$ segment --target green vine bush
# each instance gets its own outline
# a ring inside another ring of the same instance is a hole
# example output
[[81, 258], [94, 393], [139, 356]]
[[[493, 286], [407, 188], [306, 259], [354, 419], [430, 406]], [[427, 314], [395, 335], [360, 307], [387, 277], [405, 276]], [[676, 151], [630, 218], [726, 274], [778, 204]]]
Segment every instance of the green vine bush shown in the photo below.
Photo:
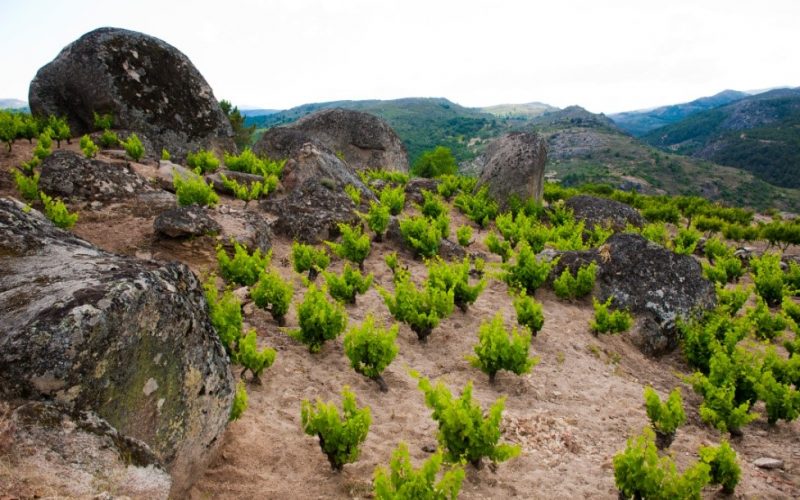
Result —
[[294, 291], [291, 282], [283, 280], [275, 270], [271, 270], [268, 272], [262, 272], [259, 276], [258, 280], [250, 290], [250, 294], [257, 307], [269, 311], [274, 320], [281, 326], [285, 326], [285, 315], [288, 313]]
[[308, 279], [313, 282], [319, 273], [330, 265], [330, 259], [327, 253], [324, 249], [319, 249], [307, 244], [299, 243], [295, 241], [292, 245], [291, 256], [294, 270], [299, 273], [308, 273]]
[[251, 253], [246, 250], [248, 249], [236, 241], [232, 240], [234, 247], [234, 255], [232, 259], [221, 245], [217, 245], [217, 259], [221, 274], [227, 281], [246, 286], [254, 285], [258, 280], [261, 274], [265, 272], [271, 261], [272, 255], [271, 250], [266, 253], [262, 253], [260, 248]]
[[614, 296], [608, 298], [605, 302], [601, 302], [593, 298], [594, 318], [590, 324], [590, 328], [595, 334], [606, 333], [617, 333], [626, 331], [633, 325], [633, 318], [626, 310], [619, 310], [609, 311]]
[[339, 223], [338, 227], [342, 237], [342, 243], [326, 242], [334, 254], [340, 257], [348, 260], [358, 265], [362, 271], [364, 268], [363, 264], [370, 252], [371, 246], [369, 235], [363, 233], [363, 227], [359, 224], [352, 226], [347, 224]]
[[369, 313], [360, 325], [353, 327], [346, 332], [344, 339], [344, 349], [352, 368], [358, 373], [375, 381], [382, 392], [387, 392], [389, 388], [381, 375], [394, 359], [399, 351], [396, 341], [399, 329], [397, 323], [388, 329], [377, 327], [373, 316]]
[[312, 283], [308, 289], [302, 302], [298, 305], [297, 310], [300, 328], [289, 332], [291, 337], [308, 346], [310, 353], [319, 352], [325, 341], [335, 339], [344, 331], [347, 325], [347, 316], [342, 306], [337, 303], [331, 303], [325, 298], [326, 292], [324, 288], [319, 289]]
[[216, 155], [211, 151], [203, 149], [192, 153], [188, 153], [187, 158], [187, 165], [193, 170], [198, 170], [203, 173], [214, 172], [219, 166], [220, 162]]
[[202, 176], [194, 173], [190, 173], [184, 177], [176, 171], [173, 175], [173, 184], [176, 194], [179, 206], [187, 206], [195, 204], [203, 206], [213, 207], [220, 201], [212, 186], [205, 181]]
[[452, 290], [453, 296], [454, 304], [460, 308], [462, 312], [466, 312], [469, 306], [475, 302], [487, 283], [486, 278], [479, 280], [475, 285], [470, 285], [470, 262], [469, 257], [465, 257], [460, 263], [449, 263], [438, 257], [427, 262], [429, 276], [428, 280], [431, 286], [438, 288], [446, 292]]
[[565, 268], [561, 275], [553, 281], [553, 287], [556, 294], [559, 298], [572, 300], [583, 297], [591, 293], [594, 287], [598, 267], [595, 262], [591, 262], [589, 265], [580, 267], [574, 277], [569, 269]]
[[527, 327], [531, 332], [535, 337], [542, 328], [544, 323], [544, 317], [542, 305], [533, 298], [528, 296], [524, 291], [514, 297], [513, 303], [519, 324]]
[[521, 332], [515, 327], [510, 333], [504, 327], [502, 315], [498, 312], [491, 321], [485, 321], [480, 324], [478, 335], [478, 342], [473, 349], [476, 355], [467, 358], [471, 365], [479, 369], [488, 375], [490, 383], [494, 385], [497, 372], [501, 370], [506, 370], [518, 375], [528, 374], [539, 361], [538, 357], [532, 358], [528, 357], [532, 334], [528, 329], [524, 327]]
[[420, 342], [426, 342], [427, 338], [440, 321], [452, 313], [454, 306], [454, 290], [444, 290], [427, 283], [421, 290], [412, 282], [408, 274], [396, 275], [394, 293], [392, 294], [382, 288], [378, 289], [391, 314], [399, 321], [407, 324], [417, 335]]
[[415, 500], [419, 499], [440, 500], [456, 500], [465, 476], [463, 468], [459, 465], [452, 466], [444, 472], [440, 480], [436, 481], [437, 475], [441, 468], [443, 457], [441, 451], [438, 451], [425, 461], [420, 468], [415, 470], [411, 463], [407, 445], [401, 442], [393, 453], [390, 463], [390, 472], [383, 467], [377, 467], [374, 473], [373, 488], [376, 500]]
[[349, 264], [345, 264], [341, 275], [327, 272], [323, 272], [330, 295], [336, 300], [343, 303], [352, 304], [356, 304], [356, 295], [366, 293], [373, 281], [373, 273], [363, 276], [359, 270], [351, 268]]
[[666, 449], [673, 441], [677, 428], [685, 423], [686, 417], [684, 410], [680, 389], [676, 388], [670, 393], [666, 401], [662, 402], [655, 390], [648, 385], [644, 390], [644, 395], [646, 412], [656, 435], [656, 444], [659, 449]]

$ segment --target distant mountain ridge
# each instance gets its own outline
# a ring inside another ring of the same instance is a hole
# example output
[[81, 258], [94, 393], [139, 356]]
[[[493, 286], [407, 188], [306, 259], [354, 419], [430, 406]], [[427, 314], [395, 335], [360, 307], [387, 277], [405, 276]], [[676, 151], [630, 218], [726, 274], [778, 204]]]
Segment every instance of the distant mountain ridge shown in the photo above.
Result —
[[612, 114], [608, 116], [622, 129], [635, 136], [641, 136], [657, 128], [678, 122], [694, 114], [728, 104], [750, 96], [748, 93], [734, 90], [725, 90], [712, 96], [698, 98], [690, 102], [663, 106], [651, 109], [632, 111]]
[[0, 109], [20, 109], [27, 110], [29, 109], [27, 101], [17, 99], [9, 98], [0, 98]]

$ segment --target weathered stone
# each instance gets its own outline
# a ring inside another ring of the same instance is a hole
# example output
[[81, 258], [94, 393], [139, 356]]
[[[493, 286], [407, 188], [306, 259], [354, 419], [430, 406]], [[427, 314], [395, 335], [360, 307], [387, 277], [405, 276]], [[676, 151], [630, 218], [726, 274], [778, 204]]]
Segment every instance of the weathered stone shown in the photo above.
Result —
[[368, 113], [337, 108], [324, 110], [308, 115], [289, 125], [269, 129], [253, 147], [256, 153], [273, 158], [289, 158], [295, 156], [306, 143], [312, 143], [318, 148], [342, 157], [349, 166], [356, 170], [374, 169], [408, 171], [408, 160], [405, 148], [400, 139], [386, 121]]
[[437, 188], [441, 181], [439, 179], [427, 178], [411, 178], [405, 187], [405, 190], [407, 201], [419, 204], [423, 204], [424, 200], [422, 193], [423, 190], [428, 191], [433, 193], [437, 193]]
[[321, 150], [309, 143], [304, 146], [295, 157], [287, 161], [284, 170], [282, 181], [283, 190], [272, 194], [269, 198], [261, 202], [261, 208], [275, 215], [277, 219], [273, 226], [276, 231], [290, 237], [309, 243], [317, 243], [335, 238], [339, 234], [338, 223], [354, 224], [361, 220], [356, 212], [357, 208], [344, 190], [346, 185], [352, 185], [360, 191], [363, 204], [375, 199], [374, 194], [368, 189], [348, 166], [332, 154]]
[[187, 152], [202, 148], [235, 150], [230, 123], [222, 111], [209, 85], [187, 57], [175, 48], [161, 40], [141, 33], [115, 28], [100, 28], [84, 35], [63, 49], [55, 59], [40, 69], [31, 83], [29, 91], [30, 108], [34, 114], [66, 116], [74, 136], [94, 131], [93, 112], [114, 114], [114, 128], [129, 130], [148, 137], [154, 146], [146, 154], [159, 155], [164, 147], [176, 158], [184, 158]]
[[251, 252], [257, 249], [267, 253], [272, 247], [272, 232], [270, 223], [262, 217], [259, 213], [251, 211], [239, 211], [224, 207], [218, 209], [210, 214], [220, 228], [219, 240], [221, 244], [229, 250], [233, 250], [233, 241], [245, 247]]
[[577, 220], [585, 221], [587, 229], [592, 229], [598, 225], [602, 227], [610, 227], [616, 231], [623, 231], [628, 224], [641, 228], [645, 222], [639, 211], [632, 207], [623, 203], [608, 199], [585, 195], [579, 195], [570, 198], [565, 202], [565, 206], [572, 210]]
[[776, 469], [784, 467], [784, 463], [781, 459], [766, 457], [757, 458], [753, 463], [754, 466], [764, 469]]
[[463, 260], [467, 256], [467, 252], [461, 245], [446, 238], [441, 239], [438, 255], [446, 260]]
[[0, 199], [0, 252], [4, 263], [0, 270], [0, 310], [4, 311], [0, 328], [0, 397], [59, 401], [71, 411], [92, 411], [112, 425], [121, 435], [145, 442], [173, 477], [173, 494], [180, 494], [203, 471], [226, 426], [235, 387], [226, 354], [208, 318], [208, 310], [201, 285], [189, 268], [179, 263], [163, 264], [110, 254], [53, 225], [38, 211], [23, 212], [23, 206], [14, 200]]
[[94, 159], [89, 159], [78, 153], [67, 150], [57, 150], [43, 161], [39, 183], [40, 189], [50, 195], [84, 201], [111, 201], [134, 197], [140, 193], [154, 191], [146, 179], [135, 173], [126, 162], [110, 162]]
[[511, 197], [515, 196], [520, 200], [531, 198], [542, 200], [544, 181], [544, 171], [547, 158], [547, 146], [545, 141], [535, 133], [529, 132], [512, 132], [497, 139], [488, 145], [483, 155], [483, 169], [479, 178], [478, 187], [487, 186], [489, 193], [502, 207], [506, 207]]
[[154, 230], [157, 235], [165, 236], [171, 238], [183, 238], [193, 236], [198, 236], [213, 232], [219, 232], [221, 228], [217, 222], [210, 216], [206, 208], [196, 205], [174, 208], [159, 215], [154, 222]]
[[183, 178], [191, 177], [194, 173], [190, 169], [166, 160], [160, 160], [158, 169], [155, 174], [161, 188], [174, 192], [174, 176], [179, 175]]
[[10, 418], [14, 428], [12, 459], [7, 462], [10, 474], [23, 479], [34, 470], [34, 477], [47, 477], [49, 493], [58, 496], [87, 498], [92, 496], [112, 493], [117, 497], [168, 499], [172, 480], [147, 444], [121, 434], [107, 422], [90, 411], [70, 412], [60, 405], [48, 402], [28, 402], [15, 409]]

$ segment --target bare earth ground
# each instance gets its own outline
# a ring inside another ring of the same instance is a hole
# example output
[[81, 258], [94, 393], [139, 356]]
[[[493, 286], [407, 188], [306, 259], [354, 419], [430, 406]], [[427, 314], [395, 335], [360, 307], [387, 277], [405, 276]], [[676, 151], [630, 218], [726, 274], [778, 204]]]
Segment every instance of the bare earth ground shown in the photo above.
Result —
[[[669, 450], [682, 470], [695, 459], [698, 446], [718, 443], [722, 435], [701, 422], [697, 413], [701, 400], [678, 377], [690, 372], [678, 351], [657, 361], [644, 356], [621, 335], [595, 337], [587, 327], [593, 311], [588, 300], [571, 303], [559, 300], [548, 290], [539, 290], [535, 296], [544, 306], [545, 326], [532, 343], [532, 353], [542, 359], [529, 375], [520, 377], [501, 371], [494, 386], [463, 358], [471, 354], [479, 324], [501, 311], [509, 328], [515, 318], [505, 283], [491, 278], [487, 288], [465, 315], [458, 309], [435, 330], [425, 345], [418, 343], [415, 334], [403, 324], [398, 339], [400, 353], [384, 374], [390, 392], [380, 393], [375, 383], [353, 372], [344, 353], [341, 338], [326, 344], [320, 353], [312, 354], [280, 329], [266, 312], [245, 307], [247, 323], [258, 330], [260, 343], [278, 350], [277, 362], [262, 376], [263, 386], [248, 385], [249, 407], [241, 419], [228, 427], [219, 456], [191, 492], [191, 498], [369, 498], [374, 467], [387, 464], [399, 441], [405, 441], [416, 465], [430, 455], [424, 449], [435, 447], [437, 428], [409, 370], [443, 381], [456, 393], [470, 380], [474, 381], [474, 395], [486, 409], [497, 397], [507, 396], [503, 425], [504, 440], [522, 445], [522, 456], [494, 467], [468, 468], [461, 498], [614, 498], [617, 494], [613, 479], [612, 456], [625, 447], [625, 440], [647, 425], [642, 396], [644, 386], [651, 383], [663, 397], [675, 386], [682, 386], [688, 419]], [[215, 269], [214, 240], [208, 236], [185, 242], [160, 242], [153, 237], [153, 216], [141, 216], [141, 211], [122, 204], [94, 210], [82, 208], [74, 232], [104, 249], [128, 255], [185, 262], [199, 274]], [[732, 442], [744, 474], [734, 496], [742, 498], [800, 498], [800, 422], [781, 423], [770, 429], [764, 416], [744, 429], [745, 437]], [[339, 402], [341, 386], [348, 385], [355, 391], [359, 405], [370, 405], [373, 423], [359, 460], [339, 473], [332, 472], [315, 439], [304, 434], [300, 426], [300, 401], [318, 398]], [[35, 471], [25, 470], [23, 458], [12, 454], [0, 458], [0, 498], [55, 494]], [[369, 311], [388, 326], [393, 320], [374, 287], [347, 310], [351, 325], [360, 322]], [[29, 146], [17, 143], [11, 156], [0, 152], [0, 196], [16, 196], [8, 169], [31, 155]], [[289, 266], [290, 241], [275, 237], [273, 265], [295, 284], [295, 301], [302, 299], [301, 279]], [[365, 268], [375, 274], [375, 284], [392, 289], [391, 273], [383, 262], [383, 254], [396, 249], [387, 244], [374, 244]], [[759, 457], [774, 457], [785, 461], [784, 469], [766, 471], [751, 465]], [[402, 251], [400, 255], [418, 281], [425, 277], [424, 265]], [[451, 231], [467, 220], [453, 210]], [[293, 308], [286, 320], [288, 328], [297, 326]], [[241, 202], [223, 198], [222, 203], [242, 210]], [[704, 497], [723, 496], [709, 486]], [[474, 240], [482, 242], [486, 232], [476, 230]], [[488, 253], [481, 242], [471, 248]], [[334, 260], [333, 269], [339, 271], [343, 263]], [[488, 265], [490, 274], [497, 264]], [[763, 404], [755, 408], [763, 414]]]

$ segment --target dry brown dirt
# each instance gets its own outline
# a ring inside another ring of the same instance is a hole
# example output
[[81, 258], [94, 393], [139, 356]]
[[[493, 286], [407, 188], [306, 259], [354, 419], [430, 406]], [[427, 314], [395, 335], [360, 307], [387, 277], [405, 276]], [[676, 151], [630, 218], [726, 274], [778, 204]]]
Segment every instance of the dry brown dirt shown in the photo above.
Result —
[[[219, 456], [191, 491], [191, 498], [370, 498], [372, 473], [377, 465], [386, 465], [400, 440], [407, 443], [415, 465], [430, 455], [426, 450], [436, 445], [437, 428], [409, 370], [446, 383], [456, 393], [470, 380], [474, 382], [474, 397], [486, 408], [499, 397], [506, 397], [502, 439], [522, 446], [521, 456], [494, 467], [468, 468], [460, 498], [616, 498], [611, 457], [625, 446], [626, 439], [648, 425], [642, 398], [643, 388], [650, 383], [663, 396], [678, 385], [682, 388], [688, 420], [680, 429], [669, 451], [681, 470], [696, 459], [698, 446], [718, 443], [723, 436], [700, 421], [697, 410], [701, 401], [679, 377], [691, 372], [678, 352], [656, 360], [644, 356], [621, 335], [593, 336], [588, 327], [592, 314], [591, 301], [564, 302], [543, 288], [535, 296], [544, 305], [545, 324], [530, 349], [542, 361], [525, 377], [501, 371], [493, 387], [486, 376], [467, 363], [480, 324], [500, 312], [510, 328], [515, 318], [506, 285], [491, 277], [487, 288], [465, 314], [457, 309], [433, 331], [426, 344], [420, 344], [411, 330], [402, 324], [398, 338], [400, 353], [384, 374], [390, 392], [382, 394], [375, 383], [353, 372], [344, 353], [341, 338], [327, 343], [316, 355], [291, 338], [263, 311], [247, 306], [246, 325], [257, 329], [260, 344], [277, 349], [277, 362], [262, 376], [263, 386], [248, 384], [249, 409], [227, 429]], [[185, 262], [201, 275], [216, 269], [213, 238], [206, 237], [184, 242], [162, 242], [153, 237], [153, 218], [123, 204], [94, 210], [79, 206], [80, 218], [73, 231], [102, 248], [128, 255]], [[732, 442], [744, 474], [734, 496], [741, 498], [800, 498], [800, 421], [770, 427], [763, 416], [745, 428], [744, 438]], [[341, 473], [332, 472], [315, 438], [305, 435], [300, 426], [300, 404], [305, 398], [339, 402], [342, 385], [350, 385], [360, 405], [370, 405], [373, 421], [358, 462], [346, 465]], [[347, 307], [350, 325], [358, 324], [370, 311], [383, 325], [393, 321], [374, 286], [352, 306]], [[24, 480], [26, 471], [14, 470], [12, 463], [0, 456], [0, 477], [14, 477], [17, 490], [0, 487], [0, 496], [30, 496], [46, 491]], [[295, 302], [302, 298], [302, 280], [289, 266], [290, 241], [275, 237], [273, 265], [295, 285]], [[16, 196], [8, 171], [12, 165], [30, 156], [30, 147], [18, 142], [11, 156], [0, 152], [0, 196]], [[374, 244], [365, 269], [375, 274], [375, 284], [392, 289], [391, 273], [383, 261], [384, 254], [396, 249], [387, 243]], [[417, 280], [425, 278], [425, 267], [401, 249], [400, 256]], [[751, 463], [762, 456], [783, 459], [784, 469], [761, 470]], [[451, 231], [467, 221], [453, 209]], [[287, 329], [298, 325], [293, 307], [287, 318]], [[488, 269], [490, 276], [497, 268], [499, 260], [490, 255]], [[704, 497], [721, 496], [714, 487], [706, 487]], [[221, 203], [242, 208], [241, 202], [224, 198]], [[476, 229], [474, 239], [481, 242], [487, 233]], [[479, 242], [469, 249], [489, 253]], [[331, 268], [340, 270], [343, 263], [335, 259]], [[755, 408], [764, 414], [763, 403]]]

